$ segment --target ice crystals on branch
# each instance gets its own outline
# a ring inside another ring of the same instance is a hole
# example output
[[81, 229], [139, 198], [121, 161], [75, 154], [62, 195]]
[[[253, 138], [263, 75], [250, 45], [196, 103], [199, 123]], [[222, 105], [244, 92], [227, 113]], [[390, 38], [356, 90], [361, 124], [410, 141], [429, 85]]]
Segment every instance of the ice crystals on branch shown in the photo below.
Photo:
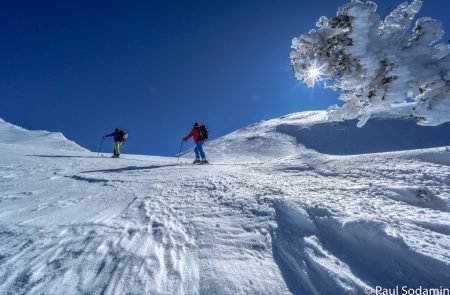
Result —
[[438, 43], [444, 34], [441, 23], [428, 17], [419, 18], [413, 27], [412, 23], [423, 2], [419, 0], [401, 4], [386, 16], [383, 21], [377, 13], [377, 5], [373, 2], [363, 2], [354, 0], [338, 8], [337, 16], [330, 18], [322, 17], [316, 22], [317, 28], [292, 40], [293, 51], [290, 56], [293, 70], [297, 79], [312, 87], [319, 79], [326, 82], [326, 89], [340, 90], [340, 99], [344, 101], [343, 107], [333, 106], [328, 110], [330, 120], [360, 119], [358, 126], [364, 126], [372, 113], [391, 110], [392, 106], [399, 103], [409, 103], [408, 114], [414, 117], [419, 125], [436, 125], [450, 121], [450, 62], [449, 47], [446, 42]]

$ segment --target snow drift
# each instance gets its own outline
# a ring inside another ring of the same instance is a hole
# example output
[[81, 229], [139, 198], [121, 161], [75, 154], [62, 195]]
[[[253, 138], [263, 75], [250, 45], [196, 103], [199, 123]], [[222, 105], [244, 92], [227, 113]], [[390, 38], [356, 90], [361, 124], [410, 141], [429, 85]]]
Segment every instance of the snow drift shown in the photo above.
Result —
[[[397, 151], [446, 146], [450, 145], [450, 137], [442, 135], [450, 133], [450, 124], [444, 124], [434, 127], [417, 125], [413, 119], [404, 114], [404, 108], [395, 108], [396, 114], [390, 113], [378, 113], [362, 128], [357, 128], [354, 121], [334, 122], [327, 121], [327, 111], [313, 111], [291, 114], [278, 118], [259, 122], [231, 133], [220, 138], [207, 143], [205, 149], [209, 158], [224, 161], [256, 162], [286, 158], [298, 154], [308, 154], [316, 152], [334, 155], [346, 155]], [[184, 156], [191, 157], [191, 151]]]
[[[361, 129], [328, 123], [325, 112], [306, 112], [260, 122], [208, 143], [211, 165], [188, 165], [184, 158], [179, 165], [176, 158], [128, 155], [119, 159], [100, 157], [96, 153], [53, 148], [66, 145], [66, 140], [56, 140], [45, 132], [31, 132], [5, 124], [0, 124], [0, 147], [0, 294], [313, 294], [360, 294], [379, 285], [390, 289], [398, 285], [429, 288], [447, 287], [450, 280], [450, 154], [446, 148], [369, 154], [325, 155], [319, 151], [326, 149], [337, 154], [355, 152], [355, 146], [361, 149], [372, 136], [390, 140], [386, 148], [397, 150], [405, 146], [400, 144], [420, 127], [435, 135], [423, 143], [423, 133], [407, 148], [438, 144], [445, 127], [423, 127], [396, 117], [380, 115]], [[342, 141], [326, 142], [340, 127], [352, 144], [350, 152]], [[357, 137], [360, 130], [367, 130], [367, 137]], [[255, 163], [243, 163], [238, 159], [252, 159]], [[377, 123], [377, 134], [369, 126]], [[220, 163], [212, 155], [220, 157], [226, 163]], [[394, 125], [397, 133], [389, 135]]]
[[406, 3], [400, 4], [383, 21], [377, 13], [377, 5], [373, 2], [353, 1], [338, 8], [337, 15], [329, 19], [323, 15], [316, 24], [318, 28], [293, 39], [292, 44], [291, 62], [296, 78], [311, 86], [318, 80], [323, 80], [326, 88], [340, 91], [340, 97], [345, 103], [342, 107], [334, 106], [329, 109], [329, 120], [340, 121], [347, 119], [359, 119], [358, 126], [363, 126], [374, 112], [389, 111], [393, 103], [411, 102], [409, 113], [421, 125], [437, 125], [450, 121], [450, 58], [448, 44], [439, 43], [444, 33], [441, 23], [428, 17], [419, 18], [410, 32], [412, 22], [422, 5], [422, 1], [415, 0], [410, 4]]
[[39, 131], [31, 131], [7, 122], [0, 118], [0, 143], [8, 144], [23, 145], [33, 145], [37, 147], [42, 146], [45, 148], [59, 149], [62, 150], [83, 151], [87, 151], [86, 149], [80, 146], [74, 142], [69, 140], [65, 138], [63, 134], [59, 132]]

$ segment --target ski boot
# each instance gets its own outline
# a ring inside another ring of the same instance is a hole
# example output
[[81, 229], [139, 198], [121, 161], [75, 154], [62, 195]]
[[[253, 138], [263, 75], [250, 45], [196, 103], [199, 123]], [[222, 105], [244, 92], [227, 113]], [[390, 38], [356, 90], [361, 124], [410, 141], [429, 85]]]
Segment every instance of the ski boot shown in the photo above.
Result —
[[200, 164], [201, 163], [200, 159], [195, 159], [193, 163], [194, 164]]
[[201, 164], [209, 164], [209, 163], [206, 159], [202, 159], [200, 163]]

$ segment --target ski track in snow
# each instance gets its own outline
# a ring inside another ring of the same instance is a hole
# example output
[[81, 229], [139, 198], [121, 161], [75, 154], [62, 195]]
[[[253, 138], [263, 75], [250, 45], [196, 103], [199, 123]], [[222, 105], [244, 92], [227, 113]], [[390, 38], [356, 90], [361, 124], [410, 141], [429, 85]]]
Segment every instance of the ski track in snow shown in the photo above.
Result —
[[264, 163], [221, 163], [199, 166], [175, 165], [177, 159], [150, 157], [117, 159], [97, 158], [94, 153], [47, 150], [41, 152], [24, 147], [2, 145], [3, 156], [0, 160], [0, 290], [5, 294], [289, 294], [362, 294], [365, 287], [401, 285], [431, 287], [448, 286], [450, 281], [450, 220], [449, 215], [450, 167], [444, 163], [450, 153], [440, 150], [346, 156], [327, 156], [314, 153], [307, 153]]

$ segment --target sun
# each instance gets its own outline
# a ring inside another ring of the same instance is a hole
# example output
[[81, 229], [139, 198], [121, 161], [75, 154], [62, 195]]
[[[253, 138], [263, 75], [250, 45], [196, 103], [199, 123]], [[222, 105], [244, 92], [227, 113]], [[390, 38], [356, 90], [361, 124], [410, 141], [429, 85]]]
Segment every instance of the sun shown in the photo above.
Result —
[[308, 66], [306, 70], [305, 83], [310, 86], [314, 86], [314, 84], [322, 78], [323, 72], [322, 73], [323, 66], [318, 66], [317, 63], [314, 63], [309, 66]]
[[318, 79], [316, 78], [320, 77], [321, 73], [319, 69], [315, 67], [312, 67], [309, 72], [309, 76], [310, 76], [314, 79]]

